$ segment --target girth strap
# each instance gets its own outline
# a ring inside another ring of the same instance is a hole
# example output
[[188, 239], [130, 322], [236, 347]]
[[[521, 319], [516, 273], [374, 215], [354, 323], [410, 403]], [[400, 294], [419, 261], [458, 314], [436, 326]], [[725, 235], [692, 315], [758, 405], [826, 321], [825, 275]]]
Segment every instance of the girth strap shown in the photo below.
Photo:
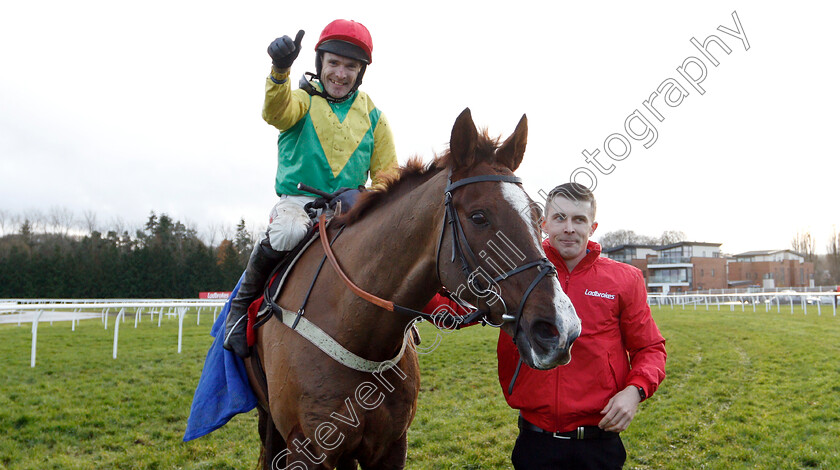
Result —
[[267, 378], [259, 356], [258, 348], [253, 348], [250, 358], [252, 369], [258, 385], [262, 394], [266, 398], [266, 402], [258, 401], [257, 405], [265, 412], [269, 412], [268, 395], [269, 397], [268, 390]]
[[298, 321], [295, 331], [338, 362], [352, 369], [363, 372], [380, 372], [390, 369], [400, 361], [405, 352], [406, 346], [409, 340], [410, 329], [406, 330], [401, 349], [394, 358], [383, 361], [373, 361], [365, 359], [353, 353], [345, 348], [329, 335], [305, 317], [278, 306], [276, 308], [272, 307], [273, 312], [280, 321], [291, 328], [294, 323]]

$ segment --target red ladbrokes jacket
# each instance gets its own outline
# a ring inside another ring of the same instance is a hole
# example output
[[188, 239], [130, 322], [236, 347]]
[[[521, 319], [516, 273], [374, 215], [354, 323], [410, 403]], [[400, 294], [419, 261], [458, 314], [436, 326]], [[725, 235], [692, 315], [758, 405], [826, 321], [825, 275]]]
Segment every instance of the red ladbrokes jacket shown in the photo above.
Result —
[[508, 394], [508, 387], [519, 360], [519, 354], [509, 335], [500, 330], [497, 348], [499, 380], [508, 404], [519, 411], [525, 419], [547, 431], [567, 432], [582, 426], [597, 425], [603, 417], [600, 413], [611, 397], [631, 384], [642, 387], [647, 397], [652, 396], [664, 378], [666, 357], [665, 342], [651, 315], [646, 298], [646, 288], [640, 269], [600, 256], [600, 245], [589, 240], [587, 254], [570, 273], [560, 255], [546, 240], [542, 244], [549, 260], [556, 266], [559, 280], [564, 291], [570, 298], [582, 323], [582, 333], [572, 347], [570, 364], [545, 371], [533, 370], [523, 363], [512, 394]]

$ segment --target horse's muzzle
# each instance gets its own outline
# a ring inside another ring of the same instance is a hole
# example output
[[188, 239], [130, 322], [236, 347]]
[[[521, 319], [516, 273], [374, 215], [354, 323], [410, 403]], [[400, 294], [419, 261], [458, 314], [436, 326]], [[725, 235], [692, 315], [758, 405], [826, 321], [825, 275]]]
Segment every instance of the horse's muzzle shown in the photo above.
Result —
[[560, 332], [555, 324], [545, 321], [536, 321], [532, 326], [529, 336], [529, 343], [531, 347], [531, 361], [528, 365], [533, 368], [541, 370], [551, 369], [557, 366], [568, 364], [571, 359], [571, 346], [581, 333], [579, 324], [570, 330]]

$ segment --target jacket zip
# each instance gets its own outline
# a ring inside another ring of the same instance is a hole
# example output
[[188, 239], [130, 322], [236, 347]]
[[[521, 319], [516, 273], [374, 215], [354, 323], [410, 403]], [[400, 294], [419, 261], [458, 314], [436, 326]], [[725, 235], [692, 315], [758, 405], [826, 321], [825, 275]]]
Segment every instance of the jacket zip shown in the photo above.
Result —
[[[558, 376], [554, 374], [555, 384], [555, 410], [560, 410], [560, 402], [563, 391], [560, 388], [560, 381]], [[565, 275], [565, 281], [563, 287], [563, 292], [568, 295], [568, 291], [570, 279], [571, 274], [567, 272]], [[554, 420], [554, 429], [560, 429], [560, 421], [559, 414], [555, 413]]]

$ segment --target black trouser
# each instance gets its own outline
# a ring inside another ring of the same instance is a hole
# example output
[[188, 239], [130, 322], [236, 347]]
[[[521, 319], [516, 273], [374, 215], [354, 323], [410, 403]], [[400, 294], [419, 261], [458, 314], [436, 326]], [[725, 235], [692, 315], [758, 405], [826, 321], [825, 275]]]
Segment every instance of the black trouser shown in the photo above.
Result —
[[605, 438], [579, 439], [560, 439], [549, 433], [537, 432], [526, 429], [521, 429], [512, 454], [511, 459], [515, 469], [520, 470], [558, 470], [562, 469], [577, 470], [604, 470], [621, 469], [626, 459], [626, 452], [623, 444], [618, 434]]

